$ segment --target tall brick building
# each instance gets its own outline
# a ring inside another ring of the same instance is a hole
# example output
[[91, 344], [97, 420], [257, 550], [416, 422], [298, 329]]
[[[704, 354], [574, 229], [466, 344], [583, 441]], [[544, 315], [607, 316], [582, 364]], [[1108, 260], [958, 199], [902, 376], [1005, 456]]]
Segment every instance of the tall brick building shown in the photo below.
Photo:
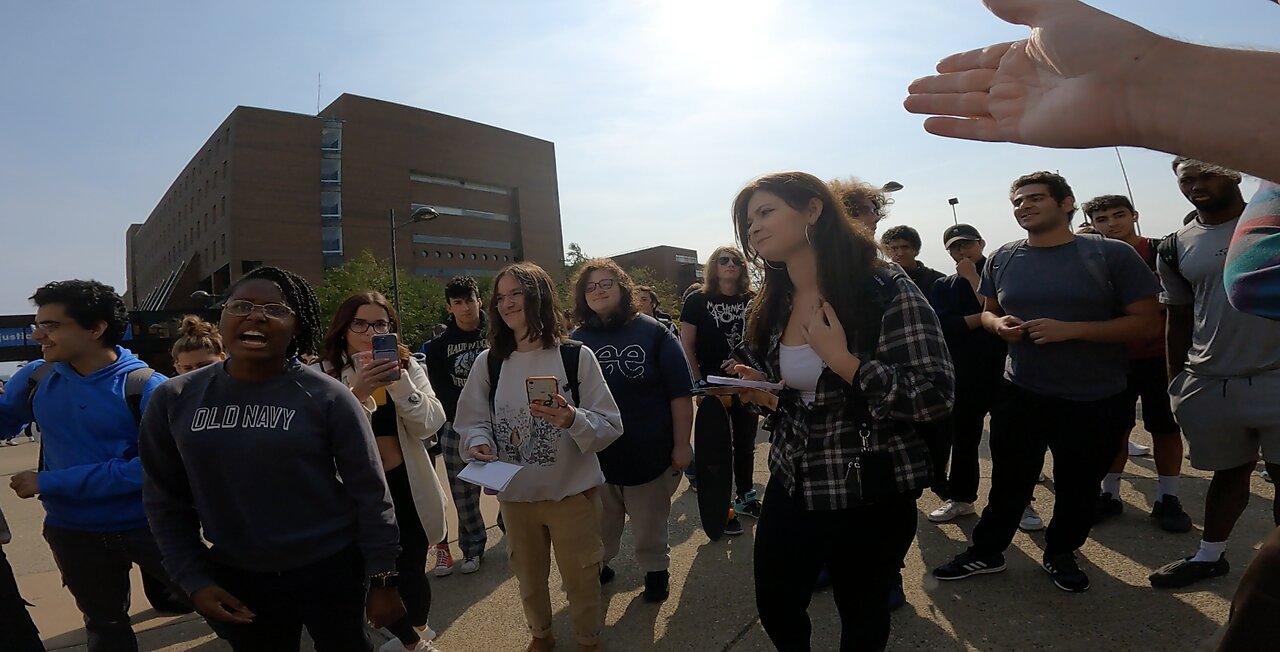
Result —
[[157, 310], [196, 307], [189, 295], [201, 289], [216, 295], [245, 272], [264, 264], [289, 268], [316, 282], [325, 270], [366, 249], [383, 258], [390, 256], [389, 210], [395, 210], [398, 223], [405, 223], [415, 208], [429, 205], [441, 215], [438, 219], [397, 229], [397, 253], [401, 271], [445, 278], [458, 274], [491, 275], [508, 262], [528, 260], [559, 271], [563, 252], [554, 146], [551, 142], [424, 110], [344, 93], [316, 116], [238, 106], [203, 144], [157, 204], [145, 222], [129, 226], [126, 241], [128, 298], [135, 309]]
[[611, 256], [614, 261], [625, 269], [645, 267], [652, 271], [656, 279], [669, 281], [678, 294], [694, 282], [701, 282], [703, 274], [702, 263], [698, 258], [696, 250], [666, 245], [662, 245]]

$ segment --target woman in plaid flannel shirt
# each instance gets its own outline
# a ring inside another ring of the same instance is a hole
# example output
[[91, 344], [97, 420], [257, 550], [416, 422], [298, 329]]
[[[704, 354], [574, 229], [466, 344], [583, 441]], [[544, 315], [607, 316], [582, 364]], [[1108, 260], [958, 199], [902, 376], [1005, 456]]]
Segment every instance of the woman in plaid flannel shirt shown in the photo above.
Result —
[[823, 182], [809, 174], [789, 172], [762, 176], [738, 193], [733, 213], [738, 236], [748, 257], [765, 269], [764, 287], [749, 310], [746, 338], [762, 369], [736, 368], [746, 378], [781, 380], [787, 387], [776, 395], [747, 389], [743, 397], [772, 411], [765, 427], [771, 430], [770, 478], [755, 540], [756, 601], [762, 624], [776, 647], [785, 650], [809, 650], [810, 626], [807, 610], [816, 577], [824, 564], [830, 570], [842, 623], [841, 650], [881, 650], [889, 635], [888, 591], [900, 561], [902, 545], [915, 537], [917, 498], [930, 479], [928, 449], [912, 423], [945, 417], [954, 402], [954, 371], [937, 318], [923, 294], [908, 277], [880, 262], [872, 234], [851, 220]]

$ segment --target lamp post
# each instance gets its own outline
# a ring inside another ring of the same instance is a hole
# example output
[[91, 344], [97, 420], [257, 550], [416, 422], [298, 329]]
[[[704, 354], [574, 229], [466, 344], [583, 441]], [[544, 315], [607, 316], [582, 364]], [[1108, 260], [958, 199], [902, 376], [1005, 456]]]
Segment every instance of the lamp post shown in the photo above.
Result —
[[958, 198], [953, 198], [948, 199], [948, 203], [950, 204], [953, 214], [953, 224], [958, 224], [958, 219], [957, 215], [956, 206], [959, 202]]
[[410, 224], [429, 221], [439, 217], [438, 211], [430, 207], [424, 206], [413, 211], [408, 221], [397, 225], [395, 219], [395, 209], [389, 209], [389, 218], [391, 249], [391, 257], [393, 292], [393, 301], [396, 311], [400, 313], [400, 302], [398, 272], [396, 236], [397, 229]]
[[895, 181], [890, 181], [885, 183], [882, 187], [882, 191], [890, 193], [902, 190], [904, 186], [900, 183]]

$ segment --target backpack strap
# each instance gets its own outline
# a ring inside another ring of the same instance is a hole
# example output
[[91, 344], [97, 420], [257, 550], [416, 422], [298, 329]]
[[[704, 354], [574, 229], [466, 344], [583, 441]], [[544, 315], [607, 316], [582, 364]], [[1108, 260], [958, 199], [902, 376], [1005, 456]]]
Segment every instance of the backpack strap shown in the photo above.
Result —
[[1186, 282], [1185, 277], [1181, 274], [1180, 267], [1178, 247], [1178, 232], [1174, 232], [1162, 239], [1156, 249], [1158, 256], [1172, 272], [1176, 274]]
[[[54, 365], [50, 363], [46, 362], [35, 369], [28, 378], [27, 390], [28, 390], [27, 400], [28, 406], [28, 412], [31, 416], [31, 421], [35, 422], [34, 403], [34, 398], [39, 386], [49, 377], [51, 376], [54, 370]], [[42, 433], [38, 455], [37, 471], [43, 471], [47, 470], [43, 453], [43, 433]]]
[[994, 288], [994, 294], [998, 297], [1002, 279], [1016, 252], [1027, 244], [1027, 239], [1020, 239], [1003, 245], [989, 257], [987, 265], [991, 269]]
[[144, 390], [154, 375], [154, 370], [148, 367], [144, 367], [129, 372], [126, 377], [125, 388], [125, 400], [134, 418], [136, 423], [140, 424], [142, 417], [141, 403]]
[[1076, 235], [1080, 242], [1077, 248], [1083, 263], [1090, 276], [1102, 287], [1106, 289], [1108, 295], [1114, 296], [1115, 292], [1114, 286], [1111, 281], [1109, 269], [1106, 262], [1104, 247], [1105, 238], [1099, 235], [1087, 234]]
[[491, 348], [487, 357], [486, 355], [489, 381], [489, 401], [491, 414], [495, 412], [496, 394], [503, 361], [495, 356]]
[[579, 341], [567, 339], [561, 343], [559, 348], [565, 370], [570, 393], [575, 407], [579, 407], [581, 403], [580, 396], [580, 384], [578, 374], [580, 356], [583, 344]]
[[903, 272], [897, 271], [889, 267], [874, 267], [866, 286], [864, 297], [874, 310], [865, 311], [864, 318], [856, 333], [857, 345], [860, 351], [874, 351], [879, 339], [884, 314], [898, 294], [897, 282], [901, 278], [911, 279]]

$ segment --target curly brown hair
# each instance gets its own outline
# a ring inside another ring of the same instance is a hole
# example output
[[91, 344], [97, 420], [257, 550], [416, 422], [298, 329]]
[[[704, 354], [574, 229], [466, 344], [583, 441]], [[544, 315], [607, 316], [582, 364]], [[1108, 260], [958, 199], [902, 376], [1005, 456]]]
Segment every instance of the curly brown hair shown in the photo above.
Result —
[[184, 315], [178, 329], [178, 336], [171, 349], [171, 356], [176, 360], [179, 354], [197, 351], [206, 351], [215, 356], [224, 353], [224, 347], [218, 325], [206, 321], [195, 315]]
[[886, 215], [887, 208], [894, 202], [893, 198], [881, 188], [854, 177], [839, 179], [833, 179], [827, 182], [828, 187], [850, 217], [857, 219], [861, 217], [862, 205], [868, 201], [873, 205], [878, 218], [883, 219]]
[[489, 355], [505, 361], [517, 348], [516, 334], [502, 318], [498, 308], [498, 284], [505, 277], [509, 275], [519, 283], [524, 293], [524, 310], [527, 328], [527, 341], [539, 341], [543, 348], [552, 348], [568, 337], [564, 315], [559, 305], [554, 282], [548, 273], [538, 265], [530, 262], [521, 262], [504, 267], [493, 279], [493, 289], [487, 306]]
[[[627, 323], [639, 313], [634, 304], [633, 293], [636, 289], [633, 278], [610, 258], [595, 258], [584, 261], [572, 281], [574, 288], [574, 318], [577, 323], [591, 325], [614, 322], [619, 323]], [[611, 315], [597, 315], [589, 306], [586, 299], [588, 278], [595, 271], [605, 271], [613, 276], [621, 293], [621, 302], [617, 310]]]
[[704, 276], [701, 291], [712, 298], [721, 296], [719, 280], [719, 266], [716, 260], [722, 255], [729, 255], [737, 258], [739, 262], [740, 275], [734, 296], [748, 296], [751, 292], [751, 281], [746, 264], [747, 259], [741, 250], [734, 246], [726, 245], [715, 249], [708, 258], [704, 267]]

